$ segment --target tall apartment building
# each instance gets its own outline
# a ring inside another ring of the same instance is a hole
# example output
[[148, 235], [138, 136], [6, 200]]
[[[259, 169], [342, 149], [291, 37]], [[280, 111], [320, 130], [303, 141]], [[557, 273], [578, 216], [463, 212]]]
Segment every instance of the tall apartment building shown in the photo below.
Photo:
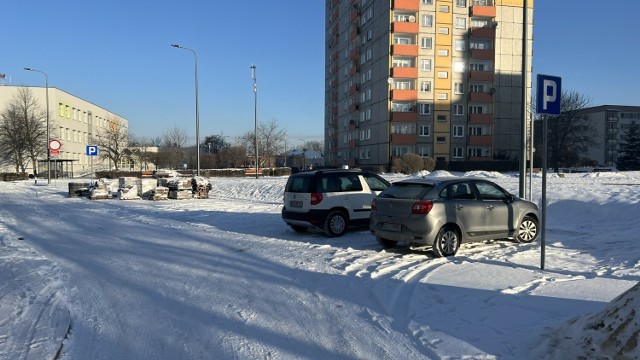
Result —
[[640, 106], [604, 105], [582, 109], [579, 113], [583, 120], [590, 122], [596, 133], [596, 141], [586, 153], [579, 154], [583, 157], [596, 161], [598, 165], [603, 166], [615, 167], [619, 155], [620, 145], [631, 124], [640, 124]]
[[[395, 157], [413, 153], [442, 162], [471, 162], [518, 159], [520, 155], [522, 118], [522, 72], [523, 0], [326, 0], [325, 135], [325, 164], [337, 166], [341, 165], [388, 168]], [[533, 0], [529, 0], [527, 11], [527, 98], [530, 98]]]
[[[86, 155], [86, 145], [93, 145], [94, 138], [101, 134], [106, 134], [112, 121], [117, 119], [123, 127], [128, 128], [128, 120], [106, 109], [54, 87], [48, 87], [49, 110], [50, 138], [59, 140], [62, 145], [59, 155], [52, 156], [51, 168], [63, 173], [69, 173], [73, 172], [77, 175], [89, 172], [93, 164], [95, 170], [112, 167], [108, 160]], [[12, 102], [21, 86], [0, 86], [0, 112], [4, 111], [7, 105]], [[44, 113], [47, 103], [46, 87], [27, 87]], [[38, 173], [46, 173], [46, 153], [39, 158], [39, 166]], [[15, 171], [15, 167], [8, 166], [3, 169], [0, 165], [0, 171]], [[27, 173], [33, 173], [32, 163], [28, 163]]]

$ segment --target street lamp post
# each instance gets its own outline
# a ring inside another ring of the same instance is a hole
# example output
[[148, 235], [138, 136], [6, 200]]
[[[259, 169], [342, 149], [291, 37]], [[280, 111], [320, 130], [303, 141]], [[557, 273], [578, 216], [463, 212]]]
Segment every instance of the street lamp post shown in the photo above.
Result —
[[259, 173], [259, 168], [258, 159], [259, 161], [258, 152], [258, 130], [257, 107], [257, 86], [256, 71], [256, 67], [253, 63], [250, 68], [252, 69], [253, 88], [254, 92], [254, 120], [255, 126], [254, 130], [255, 140], [255, 149], [256, 175], [256, 179], [258, 179]]
[[194, 56], [195, 62], [195, 95], [196, 129], [196, 138], [197, 160], [197, 170], [196, 175], [200, 177], [200, 154], [199, 117], [198, 94], [198, 60], [197, 53], [192, 49], [184, 47], [178, 44], [171, 44], [171, 46], [177, 48], [187, 50], [192, 52]]
[[[50, 139], [49, 126], [49, 103], [48, 80], [48, 75], [43, 71], [27, 67], [25, 67], [24, 70], [41, 73], [45, 76], [46, 100], [46, 135], [47, 141], [46, 145], [47, 153], [47, 176], [48, 184], [50, 184], [51, 177], [50, 176], [50, 150], [49, 143]], [[33, 165], [37, 168], [37, 163]], [[36, 184], [37, 182], [37, 176], [36, 178]]]
[[303, 170], [306, 170], [306, 158], [305, 149], [304, 144], [305, 146], [305, 140], [303, 139], [298, 139], [302, 141], [302, 148], [303, 166]]

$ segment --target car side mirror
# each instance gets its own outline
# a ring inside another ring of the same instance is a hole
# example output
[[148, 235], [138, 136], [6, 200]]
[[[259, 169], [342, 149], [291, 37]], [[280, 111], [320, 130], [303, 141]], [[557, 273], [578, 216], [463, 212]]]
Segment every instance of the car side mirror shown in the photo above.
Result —
[[515, 196], [512, 194], [507, 194], [506, 198], [505, 198], [507, 202], [512, 203], [515, 201]]

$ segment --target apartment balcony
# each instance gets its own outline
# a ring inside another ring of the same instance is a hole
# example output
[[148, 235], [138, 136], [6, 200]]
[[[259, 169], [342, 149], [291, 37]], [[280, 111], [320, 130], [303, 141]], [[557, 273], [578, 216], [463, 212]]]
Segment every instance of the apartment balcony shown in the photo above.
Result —
[[351, 104], [349, 107], [349, 113], [352, 113], [358, 110], [359, 108], [358, 104]]
[[418, 77], [418, 68], [416, 67], [393, 67], [392, 70], [392, 77], [417, 79]]
[[470, 135], [468, 138], [468, 145], [479, 146], [491, 146], [493, 142], [493, 136], [491, 135]]
[[358, 127], [358, 126], [355, 120], [350, 120], [349, 125], [348, 127], [350, 131], [356, 130]]
[[481, 103], [493, 103], [493, 97], [491, 93], [485, 92], [472, 92], [470, 93], [469, 94], [469, 100], [470, 102]]
[[496, 16], [496, 8], [495, 6], [491, 6], [473, 5], [470, 9], [471, 16], [476, 17], [488, 17], [495, 18]]
[[331, 114], [336, 115], [338, 114], [338, 107], [337, 105], [333, 105], [331, 108]]
[[473, 38], [494, 39], [495, 39], [496, 35], [496, 29], [493, 27], [476, 27], [471, 29], [471, 37]]
[[394, 21], [392, 24], [392, 32], [397, 33], [401, 33], [418, 34], [419, 30], [419, 25], [417, 21], [415, 22], [402, 22]]
[[418, 45], [397, 44], [393, 44], [391, 48], [391, 54], [394, 55], [414, 56], [418, 56]]
[[352, 10], [350, 14], [350, 21], [355, 22], [358, 20], [359, 20], [359, 15], [358, 10]]
[[338, 81], [337, 78], [332, 78], [330, 82], [330, 86], [333, 88], [334, 88], [338, 85]]
[[493, 49], [471, 49], [470, 52], [470, 57], [471, 59], [482, 60], [494, 60], [495, 58], [495, 50]]
[[360, 55], [359, 50], [360, 50], [359, 47], [355, 47], [350, 50], [350, 59], [354, 60], [358, 60]]
[[359, 70], [359, 65], [355, 65], [352, 67], [351, 68], [349, 73], [351, 77], [352, 76], [356, 75], [359, 72], [360, 68]]
[[393, 10], [407, 10], [418, 11], [419, 9], [420, 0], [393, 0]]
[[358, 159], [356, 158], [349, 158], [348, 160], [348, 164], [346, 164], [350, 167], [357, 167], [358, 163]]
[[480, 81], [493, 82], [494, 80], [494, 72], [492, 71], [470, 71], [470, 80], [475, 81]]
[[415, 145], [417, 142], [417, 134], [391, 134], [391, 142], [396, 145]]
[[352, 84], [349, 89], [349, 94], [352, 95], [356, 94], [357, 93], [359, 89], [359, 85], [357, 84]]
[[331, 95], [331, 100], [333, 101], [337, 101], [338, 99], [338, 94], [337, 92], [333, 92]]
[[411, 112], [391, 112], [391, 121], [396, 122], [417, 122], [418, 118], [418, 114], [415, 110]]
[[416, 90], [407, 90], [395, 89], [391, 91], [391, 100], [400, 101], [416, 101], [418, 98], [418, 91]]
[[493, 114], [470, 114], [469, 117], [469, 123], [472, 124], [492, 124], [493, 122]]
[[349, 140], [348, 144], [348, 148], [351, 149], [355, 149], [357, 146], [357, 141], [354, 139], [350, 140]]
[[350, 40], [354, 40], [356, 38], [360, 35], [360, 29], [359, 27], [355, 27], [351, 30], [350, 35]]
[[332, 20], [337, 20], [339, 16], [338, 8], [336, 7], [332, 14]]

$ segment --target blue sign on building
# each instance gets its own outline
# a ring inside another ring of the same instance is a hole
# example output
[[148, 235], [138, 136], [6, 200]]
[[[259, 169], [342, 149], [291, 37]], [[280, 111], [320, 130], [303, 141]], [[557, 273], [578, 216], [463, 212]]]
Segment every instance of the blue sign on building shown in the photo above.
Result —
[[560, 115], [561, 111], [561, 78], [556, 76], [537, 74], [537, 91], [536, 95], [537, 99], [536, 104], [538, 114]]
[[98, 154], [98, 146], [94, 145], [87, 145], [86, 148], [86, 155], [89, 156], [97, 156]]

